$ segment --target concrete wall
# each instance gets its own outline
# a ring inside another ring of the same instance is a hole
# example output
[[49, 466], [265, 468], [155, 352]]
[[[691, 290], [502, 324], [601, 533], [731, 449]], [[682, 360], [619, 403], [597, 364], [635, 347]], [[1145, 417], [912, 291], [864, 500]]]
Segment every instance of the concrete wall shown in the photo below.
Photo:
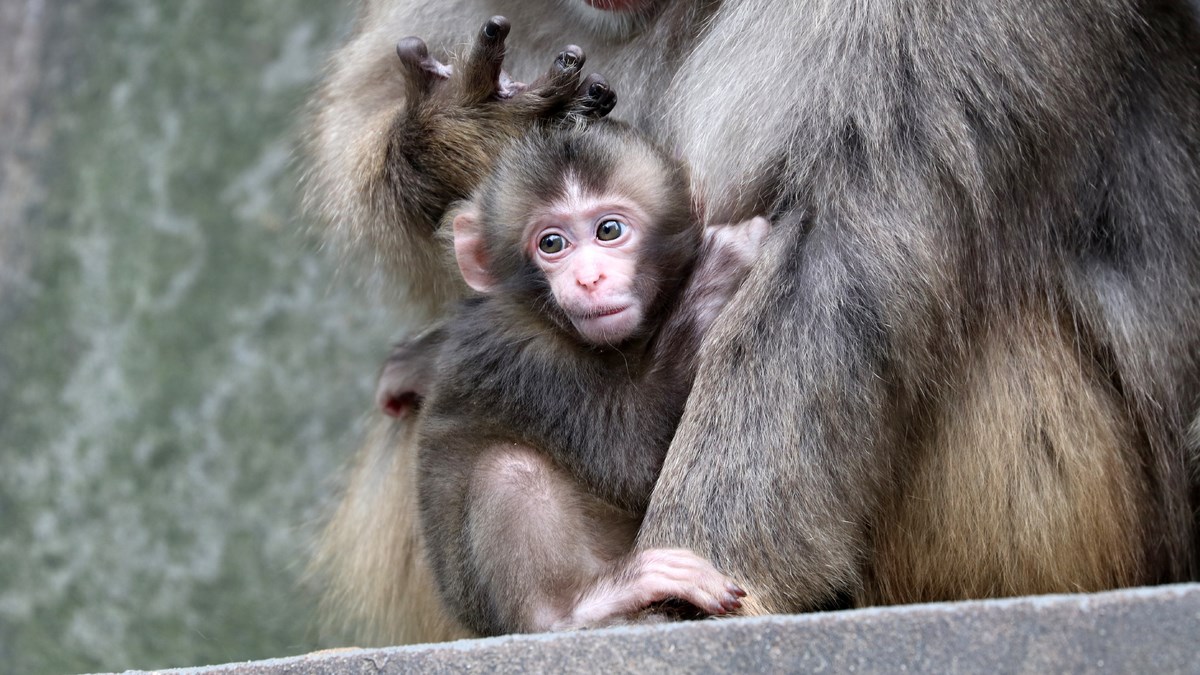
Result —
[[171, 671], [180, 675], [306, 675], [420, 673], [658, 673], [662, 672], [731, 673], [829, 672], [834, 673], [1130, 673], [1135, 674], [1200, 673], [1200, 585], [1194, 584], [1086, 595], [1071, 595], [873, 609], [814, 615], [721, 620], [550, 635], [518, 636], [435, 645], [375, 650], [348, 650], [254, 663]]

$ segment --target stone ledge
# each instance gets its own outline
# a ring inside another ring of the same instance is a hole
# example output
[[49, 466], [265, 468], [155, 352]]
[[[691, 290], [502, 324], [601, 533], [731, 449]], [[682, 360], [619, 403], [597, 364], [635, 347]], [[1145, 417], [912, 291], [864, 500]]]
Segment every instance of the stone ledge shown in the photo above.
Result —
[[924, 672], [994, 673], [999, 672], [1063, 673], [1068, 672], [1200, 673], [1200, 583], [1098, 593], [878, 608], [820, 614], [764, 617], [612, 628], [585, 632], [515, 636], [406, 647], [336, 650], [295, 657], [200, 668], [159, 671], [179, 675], [307, 675], [458, 672], [474, 670], [491, 673], [566, 672], [774, 672], [819, 671], [871, 673]]

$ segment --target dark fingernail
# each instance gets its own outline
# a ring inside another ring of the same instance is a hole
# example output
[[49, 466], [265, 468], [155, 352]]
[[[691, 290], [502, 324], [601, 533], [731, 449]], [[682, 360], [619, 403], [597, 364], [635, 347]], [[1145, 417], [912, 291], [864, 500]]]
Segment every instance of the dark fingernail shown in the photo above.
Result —
[[399, 41], [396, 46], [397, 55], [404, 60], [419, 60], [428, 56], [428, 50], [426, 44], [421, 38], [414, 36], [409, 36]]
[[568, 69], [581, 66], [584, 61], [584, 55], [580, 48], [570, 44], [565, 50], [559, 54], [558, 61], [564, 69]]
[[587, 96], [594, 98], [598, 98], [607, 90], [607, 86], [603, 83], [597, 82], [590, 85], [588, 89]]
[[488, 20], [483, 29], [484, 36], [491, 40], [502, 38], [506, 35], [510, 27], [508, 20], [502, 16], [494, 16]]

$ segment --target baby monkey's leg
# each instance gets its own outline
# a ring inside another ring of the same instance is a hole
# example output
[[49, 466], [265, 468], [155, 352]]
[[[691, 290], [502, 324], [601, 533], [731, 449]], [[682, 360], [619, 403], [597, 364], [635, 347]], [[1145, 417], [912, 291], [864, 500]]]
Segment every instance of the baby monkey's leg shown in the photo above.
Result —
[[487, 592], [500, 630], [532, 632], [600, 626], [619, 622], [660, 601], [682, 599], [707, 614], [724, 614], [739, 607], [742, 591], [705, 561], [687, 551], [659, 549], [630, 553], [640, 519], [598, 500], [544, 456], [521, 446], [507, 445], [490, 448], [479, 461], [472, 478], [469, 501], [468, 538], [481, 592]]

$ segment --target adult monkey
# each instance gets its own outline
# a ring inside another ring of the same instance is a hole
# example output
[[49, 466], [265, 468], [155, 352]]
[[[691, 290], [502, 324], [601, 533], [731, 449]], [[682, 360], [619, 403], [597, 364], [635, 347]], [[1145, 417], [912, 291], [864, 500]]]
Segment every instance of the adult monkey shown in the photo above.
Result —
[[[437, 254], [432, 223], [398, 219], [411, 195], [389, 180], [385, 150], [404, 108], [392, 43], [416, 33], [435, 46], [455, 44], [488, 13], [503, 12], [515, 26], [508, 70], [529, 74], [566, 39], [583, 43], [623, 100], [617, 114], [681, 149], [712, 222], [737, 222], [762, 211], [775, 225], [759, 264], [709, 335], [697, 382], [639, 535], [639, 546], [689, 547], [747, 586], [747, 612], [802, 611], [845, 602], [869, 604], [1108, 588], [1197, 578], [1197, 457], [1186, 450], [1185, 432], [1200, 403], [1200, 39], [1188, 2], [1108, 0], [1031, 4], [972, 0], [949, 7], [933, 0], [681, 2], [365, 3], [357, 35], [338, 54], [317, 107], [313, 193], [336, 225], [373, 251], [434, 317], [457, 295], [452, 268]], [[333, 572], [335, 598], [382, 626], [382, 640], [433, 639], [441, 634], [405, 628], [404, 587], [422, 570], [404, 562], [413, 530], [405, 515], [406, 427], [382, 428], [364, 450], [341, 509], [328, 529], [318, 564]]]

